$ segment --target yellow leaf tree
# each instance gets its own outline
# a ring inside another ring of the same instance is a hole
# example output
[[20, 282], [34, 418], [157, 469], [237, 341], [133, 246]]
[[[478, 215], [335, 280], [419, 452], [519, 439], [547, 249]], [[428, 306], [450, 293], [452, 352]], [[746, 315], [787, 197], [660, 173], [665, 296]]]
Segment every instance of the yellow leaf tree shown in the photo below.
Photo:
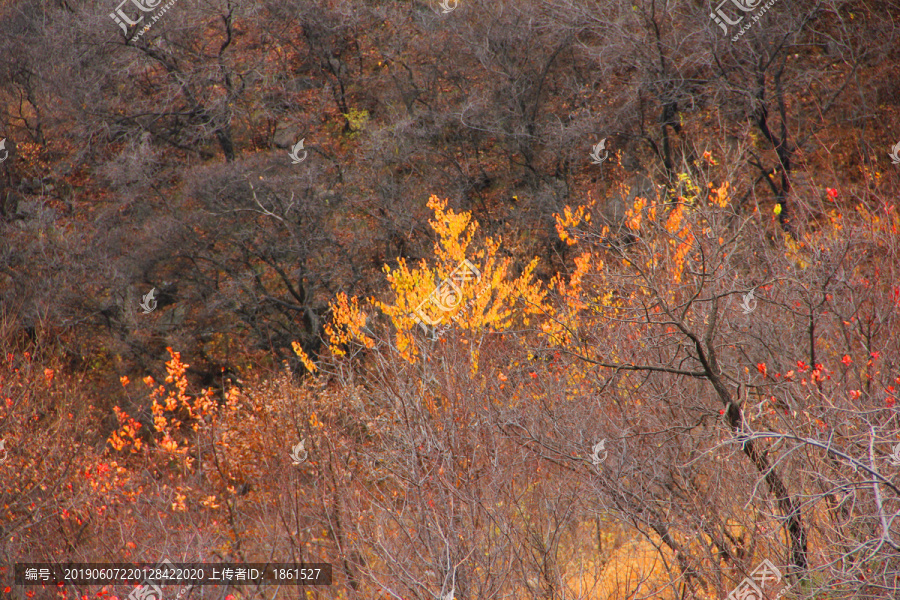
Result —
[[[389, 317], [394, 328], [396, 348], [405, 359], [413, 362], [420, 353], [416, 341], [425, 336], [433, 337], [443, 329], [454, 326], [467, 331], [504, 331], [516, 323], [529, 327], [535, 315], [552, 315], [551, 310], [545, 299], [547, 292], [533, 274], [539, 260], [533, 259], [516, 277], [513, 273], [513, 260], [498, 256], [502, 241], [489, 238], [480, 243], [476, 242], [477, 223], [468, 212], [457, 212], [447, 207], [447, 201], [431, 196], [427, 204], [434, 212], [434, 219], [429, 222], [438, 238], [434, 245], [435, 262], [431, 266], [423, 259], [417, 267], [410, 267], [401, 257], [397, 268], [383, 267], [387, 280], [394, 294], [394, 301], [386, 302], [373, 298], [369, 299], [370, 307]], [[374, 348], [374, 340], [364, 332], [366, 313], [359, 305], [358, 299], [341, 295], [331, 304], [332, 319], [325, 329], [331, 343], [330, 348], [335, 355], [344, 354], [343, 346], [354, 341]], [[477, 370], [477, 351], [473, 349], [473, 368]]]

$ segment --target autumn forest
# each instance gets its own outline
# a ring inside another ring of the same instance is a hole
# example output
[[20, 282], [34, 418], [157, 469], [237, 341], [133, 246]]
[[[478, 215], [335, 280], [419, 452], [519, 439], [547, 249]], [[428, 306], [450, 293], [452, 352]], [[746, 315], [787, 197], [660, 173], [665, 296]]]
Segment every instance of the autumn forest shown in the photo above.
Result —
[[[900, 597], [900, 9], [888, 0], [0, 0], [0, 597], [21, 600], [889, 600]], [[23, 582], [24, 565], [162, 563], [330, 565], [330, 584], [262, 581], [46, 581], [37, 569]]]

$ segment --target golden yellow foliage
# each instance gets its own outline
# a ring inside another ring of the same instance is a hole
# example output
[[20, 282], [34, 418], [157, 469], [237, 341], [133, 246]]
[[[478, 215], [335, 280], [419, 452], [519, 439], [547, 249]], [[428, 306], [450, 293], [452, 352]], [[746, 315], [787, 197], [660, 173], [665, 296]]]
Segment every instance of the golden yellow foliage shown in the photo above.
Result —
[[[518, 277], [512, 277], [512, 259], [497, 257], [501, 242], [488, 238], [478, 250], [471, 250], [478, 226], [468, 212], [457, 213], [447, 207], [447, 201], [432, 196], [427, 203], [436, 215], [429, 223], [439, 238], [434, 245], [436, 264], [432, 268], [423, 260], [417, 268], [412, 268], [401, 258], [396, 269], [384, 266], [386, 278], [395, 295], [392, 303], [370, 298], [370, 304], [390, 319], [395, 329], [396, 347], [404, 358], [412, 362], [418, 354], [415, 342], [419, 327], [454, 321], [461, 329], [472, 330], [491, 329], [501, 331], [509, 328], [517, 318], [522, 325], [529, 326], [529, 315], [547, 313], [546, 292], [534, 276], [537, 258], [526, 266]], [[371, 348], [375, 343], [361, 330], [366, 321], [356, 299], [340, 295], [332, 306], [332, 321], [325, 327], [331, 342], [331, 351], [336, 355], [345, 354], [340, 346], [354, 340]], [[473, 368], [477, 370], [477, 353], [473, 348]], [[435, 289], [435, 280], [443, 283], [446, 289]], [[436, 303], [435, 292], [442, 292], [441, 304]], [[448, 296], [445, 291], [452, 288], [452, 293]], [[449, 296], [453, 302], [445, 302]]]
[[578, 242], [574, 237], [569, 234], [569, 229], [578, 227], [582, 221], [586, 223], [590, 223], [591, 215], [587, 210], [596, 204], [596, 200], [591, 200], [585, 205], [578, 206], [574, 211], [567, 205], [564, 209], [564, 214], [561, 218], [557, 213], [555, 226], [561, 240], [565, 242], [569, 245], [573, 245]]
[[[374, 347], [374, 342], [361, 331], [366, 322], [366, 316], [360, 311], [357, 298], [348, 299], [346, 293], [339, 293], [335, 301], [329, 305], [332, 312], [332, 320], [324, 325], [324, 331], [329, 338], [331, 352], [338, 356], [345, 354], [341, 346], [355, 340], [370, 348]], [[301, 350], [298, 345], [294, 345], [294, 350], [300, 355]], [[308, 357], [304, 362], [308, 369], [307, 361], [311, 362]]]
[[292, 348], [299, 358], [304, 365], [310, 372], [315, 373], [318, 369], [314, 362], [310, 358], [299, 343], [295, 341], [296, 342], [292, 342]]

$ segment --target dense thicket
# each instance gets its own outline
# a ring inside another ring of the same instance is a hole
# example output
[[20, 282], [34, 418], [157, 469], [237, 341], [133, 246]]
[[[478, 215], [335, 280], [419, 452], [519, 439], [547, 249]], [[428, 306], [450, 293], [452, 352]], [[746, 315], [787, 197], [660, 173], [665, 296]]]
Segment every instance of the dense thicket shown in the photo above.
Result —
[[[0, 333], [6, 351], [0, 384], [0, 432], [10, 456], [0, 464], [0, 561], [49, 558], [85, 560], [321, 560], [334, 563], [337, 585], [317, 598], [722, 598], [764, 558], [782, 567], [795, 597], [890, 598], [900, 591], [900, 499], [891, 455], [897, 434], [900, 167], [888, 155], [900, 140], [900, 12], [890, 2], [779, 2], [747, 13], [726, 32], [710, 16], [717, 6], [690, 1], [379, 1], [179, 0], [146, 30], [113, 22], [114, 2], [8, 0], [0, 5], [0, 121], [8, 157], [0, 163]], [[423, 331], [407, 316], [464, 258], [480, 270], [465, 313], [440, 334]], [[292, 467], [288, 451], [304, 438], [311, 460]], [[145, 315], [139, 303], [155, 287], [157, 308]], [[610, 154], [599, 164], [590, 155], [602, 139]], [[600, 439], [607, 440], [608, 459], [591, 461]], [[248, 597], [272, 597], [272, 590], [242, 591]]]

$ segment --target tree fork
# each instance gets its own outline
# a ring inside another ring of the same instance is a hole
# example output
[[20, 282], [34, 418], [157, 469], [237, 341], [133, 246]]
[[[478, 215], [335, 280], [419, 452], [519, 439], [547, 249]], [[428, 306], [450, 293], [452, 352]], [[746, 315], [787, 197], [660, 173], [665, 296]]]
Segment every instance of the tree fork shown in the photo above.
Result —
[[[765, 452], [760, 452], [751, 440], [744, 440], [743, 450], [765, 480], [787, 522], [787, 528], [790, 535], [791, 553], [791, 563], [798, 572], [804, 572], [808, 569], [807, 546], [807, 534], [803, 524], [800, 506], [796, 499], [791, 497], [782, 479], [771, 464]], [[733, 432], [740, 436], [743, 429], [743, 412], [740, 406], [732, 400], [732, 395], [719, 376], [721, 372], [712, 339], [716, 327], [718, 314], [718, 298], [714, 297], [704, 341], [680, 323], [679, 328], [693, 343], [706, 378], [710, 381], [725, 407], [725, 415]]]
[[[796, 499], [791, 497], [782, 479], [771, 464], [765, 452], [761, 452], [752, 441], [748, 440], [743, 445], [743, 451], [750, 459], [760, 474], [762, 474], [781, 511], [787, 520], [787, 528], [790, 535], [791, 553], [791, 564], [800, 572], [804, 572], [808, 569], [807, 544], [807, 534], [803, 524], [800, 506]], [[721, 380], [710, 367], [715, 363], [714, 355], [708, 363], [701, 351], [701, 360], [707, 369], [707, 376], [727, 408], [725, 415], [733, 432], [739, 435], [743, 430], [743, 413], [741, 408], [732, 401], [730, 393]], [[697, 347], [702, 350], [698, 340]]]

